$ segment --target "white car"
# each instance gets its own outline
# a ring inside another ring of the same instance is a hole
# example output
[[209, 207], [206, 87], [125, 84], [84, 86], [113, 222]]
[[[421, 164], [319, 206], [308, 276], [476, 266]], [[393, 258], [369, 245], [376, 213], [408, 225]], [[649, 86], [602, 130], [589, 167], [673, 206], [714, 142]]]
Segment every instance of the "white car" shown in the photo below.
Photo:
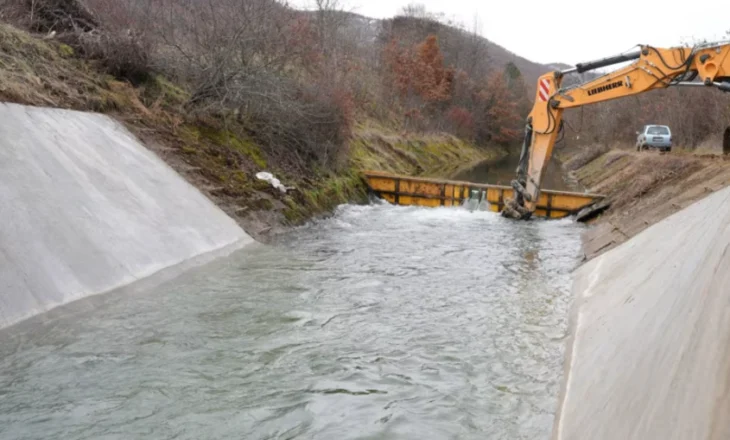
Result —
[[672, 134], [670, 128], [664, 125], [646, 125], [638, 134], [636, 146], [637, 151], [646, 150], [652, 148], [658, 149], [665, 152], [671, 151], [672, 145]]

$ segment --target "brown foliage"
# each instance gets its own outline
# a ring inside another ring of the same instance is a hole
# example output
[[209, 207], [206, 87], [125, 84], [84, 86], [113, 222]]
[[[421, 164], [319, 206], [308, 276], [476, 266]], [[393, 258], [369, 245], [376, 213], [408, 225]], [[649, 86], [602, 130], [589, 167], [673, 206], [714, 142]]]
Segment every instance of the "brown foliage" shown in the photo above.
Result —
[[384, 54], [392, 76], [393, 85], [403, 100], [410, 106], [414, 106], [422, 110], [429, 110], [429, 105], [448, 101], [451, 97], [454, 72], [453, 68], [444, 66], [443, 58], [436, 37], [432, 35], [419, 44], [411, 48], [400, 48], [397, 41], [391, 41], [385, 49]]
[[[348, 73], [339, 62], [332, 65], [320, 43], [324, 30], [328, 36], [337, 31], [337, 21], [329, 19], [333, 11], [325, 10], [315, 17], [296, 13], [273, 0], [120, 0], [116, 6], [120, 11], [105, 7], [106, 0], [86, 0], [102, 12], [103, 22], [118, 33], [117, 46], [112, 46], [110, 40], [86, 38], [87, 56], [108, 59], [135, 61], [146, 70], [152, 69], [189, 86], [191, 92], [187, 107], [191, 116], [204, 117], [211, 115], [224, 118], [232, 116], [249, 129], [249, 134], [261, 143], [269, 155], [300, 169], [314, 162], [332, 167], [346, 145], [353, 118], [352, 95], [347, 87]], [[126, 63], [120, 66], [112, 65], [111, 71], [129, 71], [135, 64]], [[149, 57], [134, 59], [134, 53], [148, 53]], [[338, 55], [336, 48], [328, 45], [329, 55]], [[344, 63], [346, 57], [337, 57]], [[150, 49], [137, 51], [138, 47]], [[111, 52], [120, 56], [110, 57]]]
[[426, 103], [436, 103], [449, 100], [452, 92], [451, 87], [453, 80], [454, 69], [450, 67], [445, 67], [436, 36], [432, 35], [417, 47], [417, 51], [413, 66], [413, 85], [416, 91]]
[[489, 69], [485, 41], [474, 34], [446, 33], [442, 25], [433, 25], [434, 32], [414, 39], [423, 29], [412, 32], [399, 28], [374, 30], [371, 23], [338, 9], [338, 0], [318, 0], [319, 9], [311, 13], [296, 11], [275, 0], [0, 0], [21, 6], [31, 29], [39, 31], [59, 30], [57, 38], [75, 48], [75, 54], [95, 61], [116, 77], [143, 85], [152, 72], [159, 73], [190, 90], [186, 109], [191, 117], [216, 117], [239, 120], [272, 156], [291, 157], [296, 167], [309, 167], [313, 162], [332, 166], [345, 148], [357, 113], [402, 124], [410, 130], [445, 131], [486, 142], [510, 142], [514, 134], [513, 119], [522, 110], [508, 101], [525, 98], [519, 87], [494, 80], [499, 69]]
[[462, 107], [451, 107], [448, 111], [446, 116], [451, 126], [451, 131], [460, 136], [466, 138], [471, 138], [473, 135], [475, 126], [474, 121], [474, 117], [470, 111]]
[[119, 78], [138, 83], [145, 79], [149, 72], [150, 42], [142, 31], [145, 23], [152, 22], [149, 18], [143, 20], [144, 14], [140, 13], [132, 15], [133, 11], [138, 12], [127, 4], [113, 0], [4, 0], [4, 5], [11, 13], [8, 19], [33, 31], [55, 36], [55, 38], [71, 46], [77, 54], [99, 62], [109, 73]]
[[523, 120], [517, 112], [518, 103], [514, 99], [502, 72], [494, 72], [488, 79], [485, 88], [479, 92], [480, 112], [479, 120], [483, 123], [479, 125], [478, 140], [487, 143], [492, 142], [500, 144], [507, 144], [517, 139], [520, 135], [520, 129]]
[[394, 39], [385, 46], [383, 53], [388, 70], [385, 80], [390, 82], [391, 88], [400, 98], [400, 105], [404, 108], [408, 129], [424, 129], [447, 130], [469, 139], [475, 138], [478, 142], [486, 144], [492, 143], [507, 144], [515, 141], [519, 136], [523, 118], [527, 109], [525, 90], [518, 68], [514, 67], [508, 82], [508, 72], [495, 71], [484, 77], [474, 79], [465, 71], [446, 64], [436, 37], [432, 35], [410, 48]]

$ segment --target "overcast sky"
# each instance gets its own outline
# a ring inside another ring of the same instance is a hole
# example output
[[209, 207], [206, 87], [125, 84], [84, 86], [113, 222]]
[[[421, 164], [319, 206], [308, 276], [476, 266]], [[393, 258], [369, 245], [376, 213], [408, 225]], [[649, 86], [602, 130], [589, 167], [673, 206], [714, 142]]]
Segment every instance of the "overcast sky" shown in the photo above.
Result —
[[[624, 2], [602, 2], [587, 0], [542, 1], [530, 0], [422, 0], [413, 2], [408, 0], [340, 0], [348, 10], [376, 18], [392, 18], [403, 6], [413, 3], [423, 4], [431, 12], [439, 12], [455, 18], [471, 28], [475, 16], [479, 17], [483, 36], [517, 54], [539, 63], [562, 62], [569, 64], [600, 58], [623, 52], [640, 43], [663, 47], [675, 45], [692, 38], [714, 40], [725, 38], [724, 32], [730, 29], [728, 0], [708, 0], [691, 2], [672, 0], [635, 0]], [[304, 6], [313, 4], [313, 0], [292, 0], [295, 5]]]

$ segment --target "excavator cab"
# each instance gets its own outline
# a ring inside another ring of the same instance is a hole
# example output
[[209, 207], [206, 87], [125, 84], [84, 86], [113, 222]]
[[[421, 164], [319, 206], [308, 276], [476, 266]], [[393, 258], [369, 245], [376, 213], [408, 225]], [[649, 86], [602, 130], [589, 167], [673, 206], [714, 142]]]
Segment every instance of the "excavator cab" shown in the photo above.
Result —
[[[673, 87], [712, 87], [724, 92], [730, 92], [730, 42], [714, 42], [691, 47], [679, 47], [663, 49], [647, 45], [639, 45], [635, 51], [577, 65], [569, 69], [547, 73], [538, 79], [534, 106], [526, 121], [524, 138], [516, 178], [510, 183], [514, 190], [514, 197], [506, 202], [502, 215], [509, 218], [527, 220], [534, 214], [541, 191], [541, 182], [558, 136], [563, 129], [563, 112], [568, 109], [639, 94], [652, 90]], [[574, 73], [582, 73], [628, 61], [632, 62], [624, 67], [585, 83], [566, 87], [561, 86], [565, 76]], [[730, 134], [726, 131], [725, 151], [730, 153]]]

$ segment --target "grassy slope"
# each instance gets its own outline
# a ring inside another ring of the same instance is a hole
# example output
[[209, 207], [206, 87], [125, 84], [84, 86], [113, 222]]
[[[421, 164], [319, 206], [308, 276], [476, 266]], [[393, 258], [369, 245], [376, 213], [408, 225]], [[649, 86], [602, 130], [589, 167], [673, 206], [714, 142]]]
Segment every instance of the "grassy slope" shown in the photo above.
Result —
[[[149, 147], [232, 216], [253, 236], [262, 239], [283, 225], [299, 223], [315, 215], [328, 212], [340, 203], [366, 200], [366, 192], [360, 173], [365, 168], [409, 174], [447, 174], [448, 170], [499, 155], [499, 150], [483, 151], [452, 136], [439, 135], [425, 136], [402, 135], [370, 121], [358, 125], [343, 166], [337, 171], [311, 169], [306, 174], [290, 172], [269, 159], [263, 150], [245, 134], [245, 128], [224, 117], [192, 117], [184, 107], [188, 92], [159, 76], [136, 88], [102, 73], [93, 63], [75, 58], [71, 48], [53, 41], [43, 41], [10, 26], [0, 24], [0, 101], [105, 113], [121, 121]], [[284, 195], [255, 178], [256, 172], [265, 170], [273, 172], [286, 186], [297, 188]]]

